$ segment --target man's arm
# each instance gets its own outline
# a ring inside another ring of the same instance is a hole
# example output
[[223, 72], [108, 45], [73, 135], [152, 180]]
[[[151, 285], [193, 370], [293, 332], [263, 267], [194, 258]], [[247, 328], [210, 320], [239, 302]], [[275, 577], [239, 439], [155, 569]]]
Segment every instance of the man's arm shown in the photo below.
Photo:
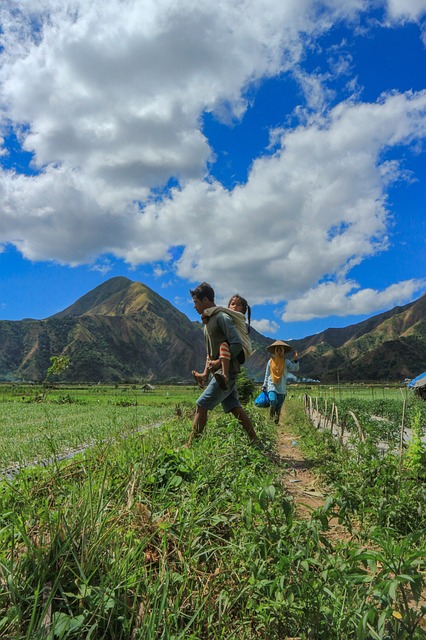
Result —
[[270, 360], [268, 360], [266, 367], [264, 379], [263, 386], [262, 388], [267, 389], [269, 375], [270, 373]]

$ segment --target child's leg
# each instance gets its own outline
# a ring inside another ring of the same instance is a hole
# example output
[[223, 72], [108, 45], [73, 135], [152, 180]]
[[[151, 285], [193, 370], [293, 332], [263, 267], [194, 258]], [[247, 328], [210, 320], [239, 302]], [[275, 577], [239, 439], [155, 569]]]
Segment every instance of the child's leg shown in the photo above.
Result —
[[219, 355], [219, 359], [221, 363], [221, 371], [214, 374], [214, 376], [219, 385], [222, 389], [226, 389], [228, 385], [229, 367], [231, 356], [228, 342], [224, 342], [220, 344]]
[[228, 343], [224, 341], [220, 346], [219, 358], [221, 362], [222, 366], [222, 374], [227, 382], [229, 375], [229, 368], [230, 364], [231, 356]]
[[194, 379], [200, 388], [204, 389], [208, 380], [209, 372], [210, 372], [208, 364], [208, 358], [206, 358], [206, 361], [204, 371], [201, 373], [199, 373], [194, 370], [192, 371], [192, 375]]

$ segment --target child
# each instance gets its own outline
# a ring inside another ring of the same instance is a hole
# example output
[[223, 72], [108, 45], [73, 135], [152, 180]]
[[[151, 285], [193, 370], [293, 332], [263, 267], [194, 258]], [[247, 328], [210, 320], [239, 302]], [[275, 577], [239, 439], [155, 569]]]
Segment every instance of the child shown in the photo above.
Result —
[[[243, 343], [243, 348], [237, 358], [240, 364], [243, 364], [252, 352], [252, 347], [248, 335], [250, 328], [251, 310], [246, 300], [237, 293], [229, 300], [227, 308], [218, 306], [206, 309], [202, 317], [203, 322], [207, 323], [210, 316], [216, 313], [221, 312], [227, 313], [232, 319], [241, 338]], [[205, 369], [202, 374], [193, 371], [192, 374], [198, 385], [204, 389], [208, 379], [209, 373], [213, 373], [216, 380], [222, 389], [227, 389], [228, 384], [229, 368], [231, 357], [228, 343], [224, 342], [220, 344], [219, 357], [220, 363], [219, 367], [221, 371], [216, 367], [216, 370], [207, 359]], [[245, 314], [248, 313], [248, 326], [246, 323]]]

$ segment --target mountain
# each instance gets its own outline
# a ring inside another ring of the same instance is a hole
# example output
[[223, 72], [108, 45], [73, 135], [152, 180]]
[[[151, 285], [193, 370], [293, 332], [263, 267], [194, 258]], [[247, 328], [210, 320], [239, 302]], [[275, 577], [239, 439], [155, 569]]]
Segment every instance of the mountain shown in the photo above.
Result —
[[67, 355], [70, 359], [70, 365], [65, 378], [72, 381], [105, 381], [112, 382], [135, 381], [171, 381], [190, 380], [192, 368], [199, 368], [204, 361], [205, 355], [201, 329], [167, 301], [143, 284], [119, 277], [110, 280], [94, 289], [66, 309], [44, 320], [25, 320], [17, 322], [0, 321], [0, 378], [33, 380], [38, 381], [44, 379], [52, 355]]
[[351, 381], [398, 381], [414, 377], [426, 369], [426, 294], [419, 299], [402, 307], [398, 307], [353, 325], [340, 329], [329, 329], [301, 340], [295, 340], [292, 344], [303, 356], [301, 363], [302, 375], [306, 374], [313, 378], [319, 378], [322, 382]]
[[[67, 355], [70, 359], [70, 366], [63, 379], [78, 382], [192, 382], [191, 369], [202, 370], [205, 359], [205, 349], [201, 323], [191, 321], [171, 304], [144, 284], [117, 276], [100, 285], [57, 314], [43, 320], [0, 321], [0, 380], [24, 380], [39, 381], [44, 380], [52, 355]], [[370, 380], [395, 381], [414, 376], [426, 369], [426, 295], [418, 300], [343, 329], [331, 329], [290, 343], [300, 354], [300, 376], [317, 379], [325, 382]], [[274, 340], [262, 335], [252, 328], [250, 335], [255, 350], [246, 365], [250, 376], [262, 381], [268, 355], [266, 347]]]

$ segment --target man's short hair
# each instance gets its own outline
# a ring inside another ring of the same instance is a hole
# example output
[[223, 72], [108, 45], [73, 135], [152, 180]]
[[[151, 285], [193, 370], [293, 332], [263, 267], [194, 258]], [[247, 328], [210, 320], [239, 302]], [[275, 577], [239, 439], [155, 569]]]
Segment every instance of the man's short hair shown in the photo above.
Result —
[[210, 284], [204, 282], [199, 285], [193, 290], [190, 290], [190, 293], [193, 298], [197, 298], [198, 300], [202, 300], [205, 298], [209, 299], [210, 301], [214, 303], [215, 293], [213, 289]]

